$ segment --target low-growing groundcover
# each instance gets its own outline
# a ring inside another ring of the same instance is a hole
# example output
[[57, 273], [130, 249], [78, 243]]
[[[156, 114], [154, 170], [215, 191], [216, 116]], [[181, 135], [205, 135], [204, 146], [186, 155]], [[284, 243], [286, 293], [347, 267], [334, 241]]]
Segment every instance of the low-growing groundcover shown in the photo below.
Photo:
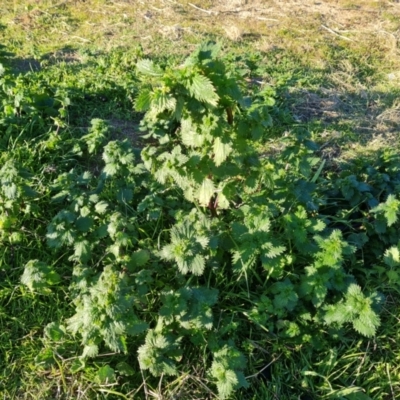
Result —
[[[1, 120], [0, 216], [2, 292], [1, 316], [6, 328], [1, 339], [7, 343], [2, 388], [7, 398], [173, 398], [299, 398], [394, 398], [399, 392], [389, 361], [368, 377], [356, 364], [373, 364], [373, 359], [357, 358], [364, 343], [375, 347], [391, 306], [395, 301], [400, 281], [399, 211], [400, 160], [396, 150], [382, 150], [375, 161], [350, 162], [335, 170], [327, 168], [305, 126], [293, 124], [283, 135], [277, 124], [288, 124], [289, 114], [281, 110], [273, 87], [249, 88], [243, 71], [219, 55], [219, 46], [211, 42], [203, 45], [182, 63], [160, 63], [141, 57], [133, 68], [131, 95], [136, 112], [142, 113], [143, 149], [126, 139], [116, 140], [105, 120], [95, 119], [85, 133], [73, 128], [69, 112], [78, 94], [23, 75], [16, 78], [9, 69], [1, 69]], [[51, 377], [57, 384], [43, 387], [43, 392], [32, 393], [24, 386], [28, 372], [39, 382]], [[22, 337], [18, 315], [27, 311], [42, 314]], [[28, 365], [16, 367], [12, 362], [15, 352], [27, 352]], [[42, 343], [29, 344], [35, 335], [42, 335]], [[349, 362], [343, 366], [340, 355], [345, 353]], [[291, 360], [303, 367], [296, 371]], [[280, 146], [278, 151], [272, 149], [271, 142]]]

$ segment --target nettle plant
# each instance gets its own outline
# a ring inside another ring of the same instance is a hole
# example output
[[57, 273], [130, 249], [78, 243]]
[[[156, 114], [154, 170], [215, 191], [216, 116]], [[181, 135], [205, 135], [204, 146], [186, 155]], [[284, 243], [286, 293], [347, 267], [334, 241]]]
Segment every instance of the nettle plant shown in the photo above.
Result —
[[266, 177], [260, 171], [261, 165], [255, 145], [264, 135], [272, 120], [268, 112], [268, 106], [273, 105], [274, 100], [261, 93], [256, 101], [242, 97], [239, 85], [240, 76], [216, 57], [219, 49], [215, 44], [209, 44], [202, 47], [178, 67], [169, 67], [164, 71], [149, 60], [143, 60], [137, 63], [137, 69], [144, 79], [144, 84], [135, 102], [137, 111], [147, 111], [141, 123], [143, 129], [149, 133], [145, 137], [155, 140], [157, 144], [146, 147], [141, 154], [145, 165], [161, 185], [171, 181], [180, 188], [187, 200], [199, 206], [208, 208], [212, 217], [217, 215], [218, 210], [230, 208], [232, 204], [240, 202], [238, 187], [244, 187], [247, 192], [254, 192]]
[[[282, 150], [278, 153], [269, 153], [268, 144], [272, 121], [270, 113], [274, 104], [270, 89], [261, 90], [251, 98], [241, 95], [245, 88], [242, 77], [218, 55], [218, 45], [207, 43], [194, 53], [181, 65], [162, 68], [148, 59], [137, 62], [137, 72], [143, 82], [135, 104], [137, 111], [146, 112], [141, 124], [150, 144], [138, 154], [128, 141], [107, 141], [106, 125], [95, 120], [89, 134], [80, 139], [80, 147], [89, 155], [103, 150], [104, 169], [98, 177], [75, 168], [58, 176], [53, 185], [53, 205], [60, 208], [48, 226], [47, 243], [72, 270], [73, 279], [69, 292], [77, 311], [67, 322], [66, 330], [81, 337], [84, 347], [82, 359], [96, 356], [103, 342], [112, 350], [126, 353], [136, 349], [140, 368], [156, 376], [177, 375], [191, 369], [190, 363], [197, 359], [217, 387], [221, 398], [227, 398], [235, 390], [249, 386], [245, 376], [247, 353], [255, 340], [281, 339], [287, 342], [314, 343], [327, 331], [333, 333], [352, 327], [364, 336], [373, 336], [379, 325], [378, 309], [383, 297], [362, 290], [363, 281], [352, 273], [360, 267], [362, 246], [345, 238], [332, 215], [322, 215], [329, 202], [319, 184], [323, 168], [305, 131], [279, 138]], [[386, 218], [391, 229], [396, 223], [399, 203], [391, 197], [371, 214], [371, 218]], [[45, 264], [37, 260], [27, 265], [23, 280], [33, 291], [40, 283], [29, 284], [32, 268], [41, 269], [50, 281], [55, 271], [48, 271]], [[397, 250], [392, 246], [383, 261], [392, 268], [399, 266]]]
[[[364, 294], [350, 271], [357, 260], [357, 247], [346, 242], [340, 229], [330, 229], [330, 219], [319, 214], [319, 207], [326, 203], [317, 184], [321, 168], [314, 168], [321, 161], [313, 155], [313, 147], [306, 134], [281, 139], [285, 146], [283, 151], [274, 157], [260, 156], [259, 143], [265, 143], [272, 121], [269, 111], [275, 102], [262, 91], [253, 100], [242, 96], [239, 83], [242, 79], [226, 66], [218, 56], [218, 46], [209, 43], [190, 56], [181, 66], [162, 69], [149, 60], [141, 60], [136, 67], [143, 80], [143, 86], [136, 101], [136, 110], [147, 111], [141, 125], [153, 143], [142, 150], [142, 158], [147, 169], [162, 186], [176, 186], [193, 206], [191, 212], [179, 212], [174, 215], [176, 222], [170, 230], [170, 243], [163, 246], [158, 255], [188, 277], [188, 282], [207, 286], [201, 290], [213, 290], [203, 308], [203, 315], [192, 314], [181, 290], [187, 286], [169, 293], [168, 299], [175, 298], [175, 303], [162, 306], [156, 331], [161, 332], [203, 330], [204, 341], [215, 356], [210, 373], [217, 383], [221, 396], [225, 397], [234, 389], [247, 386], [241, 368], [243, 362], [235, 363], [236, 349], [230, 339], [236, 336], [229, 329], [211, 322], [211, 307], [218, 310], [216, 297], [221, 304], [236, 297], [243, 305], [241, 311], [248, 319], [247, 323], [238, 320], [238, 331], [246, 331], [254, 324], [274, 335], [308, 341], [318, 325], [328, 325], [334, 330], [350, 323], [355, 330], [366, 336], [374, 335], [379, 324], [377, 310], [382, 299], [377, 293]], [[141, 367], [151, 369], [149, 360], [140, 352]], [[234, 281], [228, 293], [224, 287], [227, 276]], [[193, 324], [184, 326], [181, 321], [181, 312]], [[231, 322], [238, 314], [224, 310]], [[225, 362], [215, 365], [221, 353], [225, 353]], [[224, 347], [232, 348], [232, 359]]]

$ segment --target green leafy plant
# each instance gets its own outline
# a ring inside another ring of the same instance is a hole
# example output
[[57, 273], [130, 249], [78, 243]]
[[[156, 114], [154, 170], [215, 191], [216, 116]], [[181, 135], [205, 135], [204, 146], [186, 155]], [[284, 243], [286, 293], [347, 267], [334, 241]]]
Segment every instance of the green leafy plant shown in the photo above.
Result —
[[[45, 327], [45, 340], [64, 341], [70, 336], [81, 341], [80, 359], [71, 367], [74, 373], [82, 370], [101, 353], [104, 346], [124, 356], [123, 363], [95, 366], [95, 379], [99, 386], [115, 382], [118, 374], [132, 376], [137, 362], [145, 379], [165, 379], [191, 373], [197, 360], [203, 375], [213, 382], [221, 398], [227, 398], [248, 388], [251, 381], [245, 378], [246, 371], [254, 372], [254, 349], [270, 342], [281, 352], [308, 344], [317, 349], [323, 343], [356, 334], [373, 338], [380, 326], [379, 309], [384, 299], [370, 284], [370, 277], [382, 273], [391, 284], [398, 280], [398, 212], [396, 162], [393, 157], [382, 157], [381, 169], [373, 171], [369, 165], [344, 169], [337, 173], [325, 170], [325, 163], [316, 154], [317, 147], [303, 127], [295, 127], [281, 138], [272, 126], [273, 117], [279, 114], [271, 87], [259, 88], [251, 97], [244, 77], [220, 55], [220, 47], [214, 43], [206, 43], [180, 64], [161, 66], [149, 59], [138, 60], [135, 72], [142, 82], [134, 103], [137, 112], [144, 113], [141, 125], [147, 145], [140, 152], [127, 140], [110, 140], [111, 128], [102, 120], [94, 119], [87, 134], [69, 140], [62, 124], [46, 133], [36, 143], [32, 159], [60, 164], [46, 175], [33, 178], [14, 162], [6, 162], [0, 171], [0, 224], [3, 239], [22, 230], [18, 218], [20, 212], [35, 213], [41, 225], [39, 238], [44, 260], [55, 259], [57, 264], [28, 259], [21, 281], [35, 294], [49, 294], [52, 285], [62, 285], [72, 307], [68, 320]], [[48, 347], [38, 359], [54, 365], [54, 352]], [[272, 150], [271, 143], [279, 143], [279, 151]], [[67, 285], [61, 278], [67, 276]]]
[[33, 292], [43, 294], [47, 294], [51, 293], [50, 287], [60, 282], [61, 278], [59, 274], [55, 271], [54, 267], [49, 266], [45, 263], [38, 260], [32, 260], [27, 263], [25, 267], [24, 272], [21, 278], [21, 282], [29, 288]]
[[[202, 47], [190, 57], [178, 68], [168, 68], [164, 71], [149, 60], [140, 60], [137, 65], [138, 73], [144, 77], [145, 81], [135, 103], [137, 111], [147, 111], [142, 121], [142, 129], [148, 132], [146, 137], [156, 139], [159, 145], [146, 147], [142, 153], [145, 167], [154, 172], [155, 179], [164, 185], [171, 181], [182, 189], [186, 199], [204, 207], [208, 207], [213, 216], [218, 210], [230, 208], [230, 201], [239, 202], [238, 194], [235, 188], [243, 184], [251, 191], [261, 179], [258, 168], [259, 164], [253, 141], [260, 139], [266, 132], [265, 128], [271, 125], [271, 119], [265, 101], [252, 101], [242, 96], [238, 83], [238, 76], [232, 71], [227, 69], [224, 63], [217, 58], [218, 47], [210, 43]], [[273, 104], [273, 100], [269, 98], [267, 104]]]
[[99, 119], [93, 119], [91, 122], [91, 128], [89, 129], [89, 133], [83, 136], [82, 139], [86, 144], [88, 149], [89, 154], [96, 153], [99, 148], [104, 145], [108, 135], [109, 131], [107, 124], [103, 120]]
[[347, 290], [344, 301], [334, 306], [329, 306], [324, 317], [326, 323], [329, 324], [336, 323], [341, 325], [347, 322], [352, 322], [354, 329], [363, 335], [370, 337], [374, 336], [376, 334], [376, 330], [380, 323], [380, 319], [375, 310], [374, 310], [382, 299], [381, 299], [376, 292], [369, 297], [367, 297], [361, 292], [361, 288], [357, 285], [351, 284]]

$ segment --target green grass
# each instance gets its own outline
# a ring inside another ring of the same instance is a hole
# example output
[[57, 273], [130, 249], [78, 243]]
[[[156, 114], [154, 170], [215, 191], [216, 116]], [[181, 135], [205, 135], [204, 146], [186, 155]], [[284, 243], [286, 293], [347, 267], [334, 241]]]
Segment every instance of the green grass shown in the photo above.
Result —
[[[273, 118], [280, 124], [275, 128], [281, 135], [292, 129], [308, 129], [322, 148], [321, 153], [335, 169], [361, 159], [374, 163], [378, 149], [399, 148], [399, 53], [392, 37], [398, 28], [399, 11], [387, 1], [380, 2], [387, 8], [379, 16], [385, 27], [387, 35], [372, 30], [368, 35], [354, 28], [348, 35], [355, 41], [347, 41], [320, 28], [319, 20], [307, 13], [302, 21], [290, 14], [284, 18], [279, 15], [261, 14], [262, 19], [280, 20], [279, 26], [270, 28], [265, 20], [257, 19], [250, 24], [239, 18], [231, 19], [240, 32], [234, 41], [224, 31], [224, 13], [210, 14], [194, 9], [185, 1], [118, 2], [101, 0], [86, 1], [56, 1], [4, 0], [0, 6], [0, 62], [11, 69], [28, 85], [54, 94], [54, 90], [67, 93], [71, 102], [63, 139], [67, 142], [62, 154], [41, 149], [38, 142], [24, 143], [14, 155], [27, 169], [40, 163], [43, 170], [43, 186], [49, 185], [56, 176], [52, 169], [66, 171], [73, 166], [70, 142], [86, 133], [92, 118], [101, 118], [110, 122], [113, 138], [129, 137], [135, 147], [142, 147], [137, 131], [141, 116], [133, 111], [132, 101], [139, 88], [133, 68], [138, 58], [147, 57], [171, 64], [184, 58], [197, 44], [210, 37], [221, 40], [226, 54], [246, 72], [252, 92], [260, 83], [270, 85], [277, 91], [278, 112]], [[65, 319], [73, 314], [72, 299], [60, 288], [45, 296], [35, 296], [19, 283], [26, 260], [45, 256], [44, 222], [22, 216], [25, 232], [24, 243], [0, 247], [0, 396], [4, 399], [198, 399], [215, 398], [216, 391], [199, 365], [193, 366], [191, 374], [169, 381], [140, 374], [135, 354], [111, 354], [105, 347], [98, 357], [79, 368], [80, 343], [68, 335], [56, 344], [56, 356], [47, 350], [55, 345], [45, 338], [44, 327], [51, 322]], [[249, 365], [251, 388], [235, 394], [235, 399], [316, 399], [345, 398], [351, 400], [364, 400], [356, 394], [363, 392], [373, 399], [397, 399], [400, 395], [400, 341], [398, 292], [391, 288], [382, 313], [382, 324], [376, 337], [370, 340], [357, 338], [344, 341], [339, 338], [328, 339], [315, 349], [309, 344], [291, 345], [257, 336], [245, 344], [251, 351]], [[115, 382], [103, 382], [98, 370], [109, 364], [117, 371]], [[133, 366], [132, 374], [127, 376], [117, 370], [121, 361]], [[370, 289], [386, 290], [385, 286], [371, 278]], [[48, 140], [48, 132], [56, 130], [56, 126], [47, 125], [40, 133]], [[340, 2], [345, 8], [360, 10], [356, 3]], [[210, 11], [218, 2], [211, 1], [201, 6]], [[61, 278], [67, 282], [72, 278], [66, 269]], [[34, 133], [38, 125], [32, 124], [29, 128]], [[372, 7], [374, 2], [365, 2], [365, 7]], [[346, 394], [351, 387], [355, 394]]]

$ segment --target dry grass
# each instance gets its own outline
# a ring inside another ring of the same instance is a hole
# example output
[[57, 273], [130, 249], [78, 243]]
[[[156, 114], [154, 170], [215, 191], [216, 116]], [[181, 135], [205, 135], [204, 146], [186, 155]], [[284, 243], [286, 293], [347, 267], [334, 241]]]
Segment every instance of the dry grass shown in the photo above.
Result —
[[[222, 35], [234, 40], [251, 34], [256, 48], [262, 49], [272, 44], [302, 51], [305, 47], [309, 50], [320, 47], [321, 41], [327, 38], [347, 41], [355, 47], [366, 44], [373, 40], [375, 46], [379, 45], [386, 56], [399, 65], [399, 50], [400, 4], [385, 0], [356, 0], [353, 4], [348, 1], [338, 0], [319, 1], [309, 0], [213, 0], [199, 2], [186, 0], [125, 0], [104, 2], [97, 0], [88, 1], [70, 0], [61, 1], [17, 0], [3, 0], [0, 7], [1, 23], [11, 31], [24, 33], [27, 42], [32, 41], [35, 45], [56, 49], [67, 45], [96, 44], [106, 49], [137, 41], [154, 41], [161, 35], [172, 41], [180, 41], [201, 39], [203, 35], [212, 33]], [[52, 27], [44, 37], [43, 26], [47, 24]], [[314, 56], [318, 56], [316, 49]]]

